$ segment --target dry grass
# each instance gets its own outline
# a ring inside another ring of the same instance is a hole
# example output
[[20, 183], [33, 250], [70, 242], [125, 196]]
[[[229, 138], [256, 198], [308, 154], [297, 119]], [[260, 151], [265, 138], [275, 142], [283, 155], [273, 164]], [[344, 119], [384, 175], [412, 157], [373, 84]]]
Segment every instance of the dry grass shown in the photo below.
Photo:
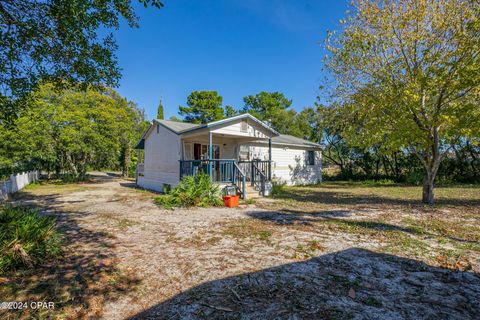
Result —
[[448, 265], [456, 265], [461, 269], [468, 269], [479, 256], [480, 252], [480, 185], [462, 185], [436, 188], [436, 204], [432, 207], [421, 204], [418, 198], [421, 194], [421, 187], [399, 185], [379, 186], [365, 186], [360, 183], [328, 182], [320, 185], [300, 187], [283, 187], [275, 196], [277, 202], [264, 202], [256, 205], [268, 210], [276, 211], [280, 216], [269, 218], [277, 224], [279, 219], [288, 220], [288, 225], [297, 229], [348, 236], [355, 236], [378, 245], [376, 251], [421, 259], [434, 264], [445, 265], [443, 257], [448, 256], [464, 263]]
[[[419, 203], [420, 188], [400, 186], [366, 186], [359, 184], [333, 183], [304, 187], [286, 187], [273, 199], [257, 199], [254, 205], [238, 209], [217, 208], [165, 211], [152, 204], [155, 193], [134, 188], [129, 180], [108, 180], [84, 185], [37, 185], [18, 195], [17, 200], [39, 206], [57, 217], [68, 244], [65, 257], [41, 269], [6, 275], [1, 279], [0, 296], [6, 300], [28, 300], [37, 299], [57, 302], [56, 309], [37, 314], [39, 318], [100, 318], [113, 319], [138, 315], [143, 311], [151, 318], [200, 318], [217, 319], [249, 317], [256, 318], [268, 314], [275, 318], [329, 318], [348, 319], [360, 314], [374, 318], [385, 310], [391, 310], [383, 316], [414, 318], [418, 313], [433, 317], [440, 311], [455, 318], [467, 318], [480, 312], [471, 300], [480, 294], [480, 279], [471, 276], [480, 272], [480, 187], [458, 186], [437, 189], [438, 204], [433, 207], [424, 206]], [[20, 317], [27, 318], [33, 314], [24, 312]], [[451, 276], [443, 270], [457, 270]], [[448, 277], [461, 277], [457, 283]]]

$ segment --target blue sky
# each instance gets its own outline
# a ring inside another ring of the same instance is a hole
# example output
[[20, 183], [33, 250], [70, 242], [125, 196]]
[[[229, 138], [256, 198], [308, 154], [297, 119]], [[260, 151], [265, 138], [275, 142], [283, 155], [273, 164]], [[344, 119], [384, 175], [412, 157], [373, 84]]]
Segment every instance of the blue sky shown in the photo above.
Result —
[[314, 104], [322, 78], [323, 41], [327, 31], [339, 28], [339, 19], [343, 17], [347, 8], [347, 1], [321, 0], [201, 0], [163, 0], [165, 7], [160, 10], [138, 6], [136, 11], [140, 19], [140, 28], [130, 29], [125, 25], [115, 33], [119, 46], [117, 54], [123, 74], [118, 90], [123, 96], [138, 103], [145, 111], [149, 120], [154, 118], [159, 100], [163, 96], [166, 118], [178, 114], [178, 105], [185, 105], [188, 94], [194, 90], [216, 90], [223, 98], [223, 105], [231, 104], [237, 109], [243, 107], [243, 97], [263, 91], [280, 91], [293, 101], [293, 107], [298, 110]]

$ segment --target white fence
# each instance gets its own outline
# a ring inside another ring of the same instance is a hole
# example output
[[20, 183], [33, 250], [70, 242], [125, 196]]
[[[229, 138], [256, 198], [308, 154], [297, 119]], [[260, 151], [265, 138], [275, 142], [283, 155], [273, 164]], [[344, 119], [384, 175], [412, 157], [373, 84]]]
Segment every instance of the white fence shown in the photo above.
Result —
[[29, 171], [31, 172], [26, 172], [14, 175], [10, 175], [9, 179], [5, 181], [0, 181], [0, 202], [8, 199], [8, 195], [12, 193], [16, 192], [22, 189], [26, 186], [31, 183], [39, 180], [40, 175], [39, 171]]

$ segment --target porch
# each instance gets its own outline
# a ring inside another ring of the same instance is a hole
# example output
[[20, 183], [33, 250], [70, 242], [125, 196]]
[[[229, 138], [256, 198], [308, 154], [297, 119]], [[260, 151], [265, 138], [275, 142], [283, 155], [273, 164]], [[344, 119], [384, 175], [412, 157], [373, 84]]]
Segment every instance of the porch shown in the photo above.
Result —
[[[187, 136], [182, 139], [182, 157], [179, 161], [180, 169], [180, 180], [185, 176], [192, 175], [199, 173], [204, 173], [210, 176], [212, 181], [219, 184], [235, 186], [238, 194], [245, 199], [247, 194], [246, 189], [250, 185], [262, 195], [264, 195], [266, 182], [271, 181], [272, 163], [271, 138], [259, 135], [255, 136], [247, 136], [231, 133], [228, 134], [209, 131]], [[249, 152], [249, 143], [261, 140], [268, 140], [268, 154], [263, 154], [262, 158]]]

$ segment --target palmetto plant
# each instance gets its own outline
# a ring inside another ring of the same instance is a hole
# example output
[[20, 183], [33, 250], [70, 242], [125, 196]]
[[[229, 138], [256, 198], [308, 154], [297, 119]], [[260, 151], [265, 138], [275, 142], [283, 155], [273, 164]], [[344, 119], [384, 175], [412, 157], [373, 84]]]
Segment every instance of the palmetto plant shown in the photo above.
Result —
[[166, 194], [160, 196], [155, 199], [156, 203], [165, 207], [165, 208], [180, 207], [188, 207], [197, 206], [201, 207], [214, 206], [219, 206], [223, 204], [220, 198], [220, 192], [217, 186], [212, 183], [209, 176], [203, 173], [192, 176], [185, 176], [181, 181], [179, 185]]
[[8, 206], [0, 209], [0, 271], [4, 271], [21, 267], [32, 267], [42, 262], [46, 259], [60, 255], [61, 238], [55, 229], [54, 219], [48, 217], [42, 216], [35, 210], [23, 207], [14, 207]]

